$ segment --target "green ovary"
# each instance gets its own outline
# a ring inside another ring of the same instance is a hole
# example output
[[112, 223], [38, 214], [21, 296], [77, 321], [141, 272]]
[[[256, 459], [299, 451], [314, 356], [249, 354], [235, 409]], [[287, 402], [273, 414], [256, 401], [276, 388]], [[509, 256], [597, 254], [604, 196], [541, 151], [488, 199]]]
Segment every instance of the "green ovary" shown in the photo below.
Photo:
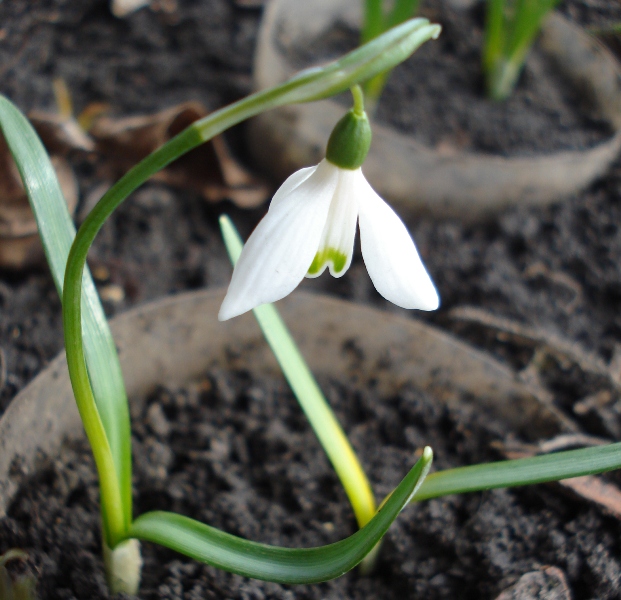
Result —
[[339, 273], [344, 269], [347, 262], [347, 256], [342, 252], [335, 248], [326, 247], [317, 252], [311, 265], [308, 270], [308, 275], [316, 275], [321, 271], [328, 262], [332, 263], [334, 272]]

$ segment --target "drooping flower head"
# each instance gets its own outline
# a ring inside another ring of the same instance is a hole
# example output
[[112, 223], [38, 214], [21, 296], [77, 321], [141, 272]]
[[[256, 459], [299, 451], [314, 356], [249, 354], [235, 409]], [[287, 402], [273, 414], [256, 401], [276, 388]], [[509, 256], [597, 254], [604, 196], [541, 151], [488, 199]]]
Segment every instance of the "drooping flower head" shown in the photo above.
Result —
[[317, 277], [328, 268], [332, 276], [340, 277], [348, 270], [352, 260], [357, 221], [359, 224], [363, 259], [375, 288], [384, 298], [401, 307], [409, 309], [434, 310], [439, 306], [439, 297], [404, 223], [388, 205], [371, 187], [360, 170], [371, 144], [370, 125], [362, 104], [362, 92], [354, 87], [354, 106], [335, 126], [327, 146], [326, 157], [317, 166], [301, 169], [287, 179], [273, 197], [268, 212], [250, 236], [235, 267], [230, 285], [218, 316], [220, 320], [227, 320], [265, 303], [275, 302], [292, 292], [305, 277]]

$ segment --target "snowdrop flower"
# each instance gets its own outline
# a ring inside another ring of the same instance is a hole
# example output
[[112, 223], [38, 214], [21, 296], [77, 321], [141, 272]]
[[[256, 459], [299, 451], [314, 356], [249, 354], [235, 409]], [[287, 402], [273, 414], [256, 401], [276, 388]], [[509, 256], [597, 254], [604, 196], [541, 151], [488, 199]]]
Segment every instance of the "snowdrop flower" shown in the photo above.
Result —
[[439, 297], [404, 223], [388, 205], [371, 187], [360, 169], [370, 145], [370, 126], [356, 89], [354, 107], [336, 126], [329, 140], [325, 159], [316, 166], [302, 169], [289, 177], [273, 197], [268, 212], [250, 236], [234, 269], [232, 279], [218, 316], [223, 321], [239, 315], [261, 304], [274, 302], [290, 294], [305, 277], [317, 277], [328, 268], [332, 276], [340, 277], [348, 270], [352, 259], [356, 227], [359, 221], [362, 255], [373, 284], [382, 296], [398, 306], [409, 309], [434, 310], [439, 306]]

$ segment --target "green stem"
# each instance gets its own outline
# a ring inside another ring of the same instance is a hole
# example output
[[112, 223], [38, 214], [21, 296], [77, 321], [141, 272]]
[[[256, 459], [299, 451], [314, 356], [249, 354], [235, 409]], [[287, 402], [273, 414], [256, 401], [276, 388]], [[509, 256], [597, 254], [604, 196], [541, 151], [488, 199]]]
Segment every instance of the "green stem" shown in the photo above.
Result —
[[520, 75], [522, 64], [517, 60], [506, 60], [501, 57], [495, 66], [488, 74], [488, 94], [491, 99], [497, 101], [501, 101], [507, 99], [511, 94], [515, 86]]
[[419, 9], [420, 0], [395, 0], [393, 8], [386, 21], [386, 27], [387, 29], [395, 26], [413, 17]]
[[104, 535], [107, 544], [112, 547], [122, 538], [127, 526], [117, 472], [108, 440], [94, 398], [87, 371], [82, 341], [80, 301], [81, 297], [81, 277], [78, 275], [78, 292], [77, 301], [63, 296], [63, 314], [78, 312], [77, 328], [71, 319], [64, 318], [67, 359], [70, 377], [77, 405], [94, 457], [100, 480], [100, 489]]
[[[359, 527], [365, 526], [376, 512], [376, 504], [370, 484], [354, 450], [318, 385], [300, 351], [277, 310], [271, 303], [254, 308], [253, 312], [299, 403], [340, 479], [354, 511]], [[220, 217], [220, 224], [226, 248], [232, 263], [235, 265], [242, 251], [243, 243], [230, 219], [225, 215]]]
[[361, 87], [358, 85], [354, 85], [350, 90], [353, 97], [353, 110], [355, 115], [362, 117], [365, 113], [364, 98], [364, 94]]
[[[390, 13], [386, 15], [381, 0], [365, 0], [365, 11], [361, 36], [362, 43], [367, 42], [385, 31], [402, 23], [411, 18], [418, 11], [419, 0], [396, 0]], [[391, 70], [386, 70], [364, 82], [364, 90], [366, 94], [368, 103], [368, 111], [370, 115], [374, 114], [382, 92], [385, 86]]]

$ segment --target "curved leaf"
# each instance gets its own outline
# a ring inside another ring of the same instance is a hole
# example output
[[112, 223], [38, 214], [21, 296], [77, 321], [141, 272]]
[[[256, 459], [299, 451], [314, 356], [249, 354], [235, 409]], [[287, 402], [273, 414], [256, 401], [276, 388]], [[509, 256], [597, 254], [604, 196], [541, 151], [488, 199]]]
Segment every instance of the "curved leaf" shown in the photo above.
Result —
[[[57, 290], [62, 300], [62, 289], [67, 259], [76, 231], [70, 216], [54, 170], [45, 149], [33, 128], [22, 114], [7, 98], [0, 96], [0, 126], [18, 168], [32, 208]], [[82, 282], [84, 306], [82, 325], [84, 333], [86, 361], [99, 415], [104, 428], [119, 481], [125, 520], [128, 526], [132, 514], [131, 503], [131, 461], [129, 413], [123, 379], [114, 343], [91, 276], [85, 268]]]
[[367, 525], [346, 539], [322, 547], [302, 549], [271, 546], [242, 539], [181, 515], [165, 512], [153, 512], [142, 515], [130, 527], [128, 536], [160, 544], [200, 561], [244, 576], [287, 584], [314, 583], [338, 577], [357, 565], [382, 537], [422, 483], [431, 465], [433, 455], [430, 447], [425, 447], [422, 456]]

